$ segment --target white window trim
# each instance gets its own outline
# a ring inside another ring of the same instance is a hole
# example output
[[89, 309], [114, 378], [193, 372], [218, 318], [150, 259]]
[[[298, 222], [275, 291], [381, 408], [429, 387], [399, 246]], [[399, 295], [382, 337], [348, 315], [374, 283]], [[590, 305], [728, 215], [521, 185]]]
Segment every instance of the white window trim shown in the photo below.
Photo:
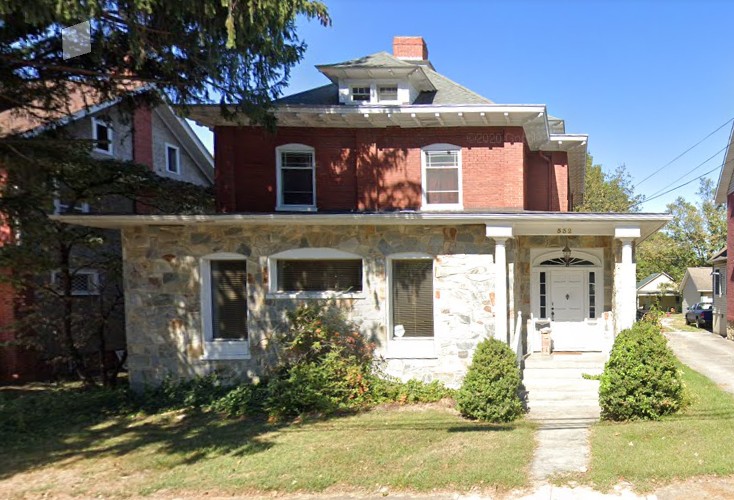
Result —
[[[423, 253], [410, 252], [392, 254], [386, 257], [386, 303], [387, 347], [385, 357], [389, 359], [437, 359], [436, 338], [436, 328], [438, 324], [436, 316], [437, 309], [435, 301], [436, 277], [436, 259], [431, 255]], [[392, 270], [394, 260], [431, 260], [433, 264], [433, 270], [432, 274], [434, 295], [433, 299], [434, 303], [433, 312], [434, 336], [430, 338], [417, 338], [395, 337], [393, 333], [394, 329], [393, 320], [392, 285], [393, 281]]]
[[[441, 210], [463, 210], [463, 169], [462, 148], [456, 145], [440, 143], [441, 144], [433, 144], [421, 148], [421, 195], [422, 209]], [[458, 151], [458, 196], [459, 202], [455, 204], [429, 204], [427, 201], [427, 182], [426, 178], [427, 162], [427, 153], [437, 151]]]
[[[266, 295], [266, 299], [366, 299], [365, 283], [367, 283], [366, 268], [363, 256], [331, 248], [303, 248], [289, 250], [277, 253], [268, 257], [268, 291]], [[347, 292], [329, 291], [317, 292], [313, 291], [295, 292], [282, 292], [277, 290], [277, 264], [279, 260], [362, 260], [362, 292]]]
[[[387, 79], [385, 80], [350, 80], [346, 85], [348, 92], [348, 98], [347, 102], [352, 105], [358, 106], [379, 105], [400, 105], [409, 103], [401, 100], [401, 93], [404, 89], [401, 84], [401, 81], [393, 79]], [[394, 100], [380, 100], [379, 93], [379, 86], [397, 86], [397, 98]], [[370, 99], [365, 101], [353, 100], [353, 88], [370, 88]]]
[[[234, 253], [216, 253], [203, 256], [200, 260], [201, 313], [202, 323], [202, 339], [204, 350], [203, 360], [226, 360], [251, 359], [249, 340], [251, 336], [248, 314], [248, 338], [244, 340], [233, 340], [213, 339], [213, 321], [211, 287], [211, 262], [223, 260], [236, 261], [247, 261], [246, 256]], [[249, 301], [249, 287], [248, 289], [248, 303]]]
[[[93, 151], [102, 154], [110, 156], [114, 156], [114, 131], [112, 127], [108, 121], [103, 120], [96, 118], [92, 118], [92, 137], [94, 141], [95, 146], [93, 147]], [[100, 140], [97, 134], [97, 126], [98, 124], [102, 125], [106, 127], [108, 132], [109, 150], [105, 150], [97, 148], [96, 143]]]
[[[169, 173], [179, 175], [181, 174], [181, 165], [180, 148], [177, 146], [170, 143], [165, 143], [165, 164], [166, 172]], [[176, 153], [175, 155], [176, 161], [175, 170], [169, 170], [168, 159], [169, 159], [168, 152], [169, 148], [174, 149]]]
[[[316, 174], [315, 149], [313, 147], [302, 144], [292, 143], [276, 147], [276, 190], [277, 192], [276, 211], [317, 211], [316, 201], [317, 197]], [[312, 172], [313, 200], [313, 205], [283, 205], [282, 180], [282, 152], [309, 152], [312, 156], [312, 164], [311, 168]]]
[[[89, 269], [77, 269], [70, 272], [72, 278], [79, 275], [86, 275], [91, 277], [91, 291], [74, 291], [72, 288], [71, 295], [74, 296], [100, 296], [100, 284], [99, 273], [97, 270]], [[57, 281], [57, 276], [59, 275], [59, 271], [56, 270], [52, 271], [51, 282], [52, 286], [55, 286]]]

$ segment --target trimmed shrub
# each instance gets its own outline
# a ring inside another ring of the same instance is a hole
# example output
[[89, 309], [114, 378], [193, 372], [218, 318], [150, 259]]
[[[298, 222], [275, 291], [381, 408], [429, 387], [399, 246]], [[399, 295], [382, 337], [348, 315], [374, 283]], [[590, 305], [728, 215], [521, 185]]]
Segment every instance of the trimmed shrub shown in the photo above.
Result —
[[519, 394], [521, 378], [515, 355], [511, 348], [504, 343], [496, 339], [487, 339], [478, 344], [470, 366], [461, 387], [456, 396], [457, 408], [465, 417], [493, 422], [508, 422], [514, 420], [523, 414], [523, 409]]
[[655, 320], [634, 323], [633, 328], [622, 331], [615, 340], [610, 356], [600, 380], [599, 400], [602, 412], [602, 418], [615, 421], [632, 420], [655, 420], [679, 410], [683, 402], [683, 385], [675, 357], [667, 346], [667, 342]]

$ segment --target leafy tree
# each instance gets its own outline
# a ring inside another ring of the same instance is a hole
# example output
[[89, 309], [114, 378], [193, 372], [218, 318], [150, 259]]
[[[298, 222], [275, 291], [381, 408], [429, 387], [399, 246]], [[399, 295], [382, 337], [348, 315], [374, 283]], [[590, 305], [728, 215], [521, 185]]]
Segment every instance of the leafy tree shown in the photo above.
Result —
[[681, 280], [687, 267], [706, 266], [712, 255], [726, 245], [726, 213], [724, 205], [716, 205], [714, 185], [712, 180], [705, 178], [700, 181], [697, 204], [689, 202], [682, 197], [678, 197], [674, 202], [667, 205], [667, 211], [673, 216], [673, 220], [660, 232], [641, 244], [637, 252], [637, 277], [641, 279], [654, 272], [667, 272], [676, 282]]
[[[69, 94], [81, 83], [92, 100], [105, 101], [127, 94], [131, 86], [145, 85], [158, 91], [144, 94], [155, 105], [165, 96], [174, 105], [218, 103], [225, 114], [242, 113], [257, 121], [272, 125], [274, 119], [268, 112], [272, 100], [280, 95], [288, 82], [291, 68], [302, 59], [306, 46], [297, 36], [295, 20], [300, 15], [328, 26], [330, 20], [325, 5], [315, 0], [134, 0], [127, 2], [108, 0], [5, 0], [0, 6], [0, 109], [18, 108], [46, 119], [50, 112], [64, 115]], [[89, 20], [91, 28], [91, 53], [64, 60], [61, 29]]]
[[[297, 36], [295, 20], [300, 16], [328, 25], [330, 20], [324, 3], [314, 0], [134, 0], [122, 3], [111, 0], [8, 0], [0, 3], [0, 112], [13, 108], [19, 119], [29, 118], [49, 131], [31, 138], [14, 136], [12, 130], [0, 130], [0, 217], [11, 226], [19, 244], [0, 246], [0, 267], [14, 271], [3, 278], [11, 280], [21, 297], [22, 319], [16, 327], [50, 356], [71, 361], [84, 381], [94, 383], [85, 355], [89, 345], [96, 343], [103, 353], [107, 325], [120, 307], [119, 255], [102, 249], [115, 248], [115, 233], [64, 225], [47, 219], [55, 197], [61, 196], [69, 210], [86, 201], [102, 211], [107, 203], [126, 201], [129, 207], [147, 206], [147, 210], [178, 213], [209, 211], [210, 194], [195, 187], [158, 178], [142, 166], [90, 157], [90, 143], [65, 136], [63, 129], [50, 131], [74, 110], [67, 103], [81, 97], [85, 108], [118, 98], [123, 121], [136, 106], [154, 106], [164, 102], [185, 108], [191, 104], [218, 104], [223, 117], [243, 116], [270, 127], [276, 123], [269, 109], [288, 83], [291, 68], [302, 58], [307, 45]], [[72, 282], [79, 267], [92, 266], [103, 271], [107, 288], [94, 305], [71, 295]], [[88, 20], [91, 27], [91, 53], [64, 60], [61, 29]], [[46, 281], [53, 269], [59, 278], [55, 284]]]
[[[126, 162], [94, 159], [89, 153], [90, 145], [66, 139], [62, 130], [44, 134], [44, 140], [18, 139], [12, 143], [12, 152], [7, 151], [8, 144], [0, 143], [0, 164], [5, 156], [13, 156], [13, 168], [8, 170], [0, 201], [0, 209], [16, 238], [15, 244], [0, 246], [0, 268], [15, 271], [2, 276], [13, 284], [19, 298], [19, 321], [13, 325], [23, 346], [36, 349], [51, 363], [72, 363], [81, 379], [90, 384], [95, 383], [91, 372], [98, 372], [104, 385], [112, 384], [120, 367], [105, 357], [113, 322], [122, 315], [121, 265], [118, 232], [70, 225], [50, 220], [47, 214], [53, 212], [55, 201], [64, 201], [62, 213], [72, 211], [82, 203], [90, 203], [97, 212], [134, 211], [137, 206], [153, 212], [199, 213], [211, 211], [212, 201], [211, 190], [157, 176], [146, 167]], [[92, 294], [85, 296], [73, 295], [72, 288], [74, 279], [89, 268], [98, 271], [101, 277]]]
[[597, 213], [614, 212], [637, 212], [639, 204], [643, 201], [644, 196], [635, 194], [631, 178], [624, 165], [620, 166], [612, 173], [604, 172], [602, 165], [594, 164], [592, 155], [587, 155], [585, 189], [583, 203], [577, 206], [575, 210], [579, 212], [593, 212]]

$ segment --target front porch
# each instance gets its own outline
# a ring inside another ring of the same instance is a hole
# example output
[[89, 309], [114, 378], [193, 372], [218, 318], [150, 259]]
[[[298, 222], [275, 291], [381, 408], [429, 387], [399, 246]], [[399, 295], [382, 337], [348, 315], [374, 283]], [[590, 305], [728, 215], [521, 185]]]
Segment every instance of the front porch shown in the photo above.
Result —
[[639, 220], [624, 220], [617, 214], [567, 214], [566, 218], [537, 216], [513, 220], [511, 225], [487, 224], [487, 236], [495, 242], [496, 287], [496, 337], [507, 341], [517, 353], [519, 358], [542, 350], [541, 332], [549, 333], [552, 342], [552, 349], [557, 352], [591, 352], [608, 353], [618, 332], [631, 326], [635, 320], [636, 265], [633, 260], [634, 246], [659, 228], [661, 221]]

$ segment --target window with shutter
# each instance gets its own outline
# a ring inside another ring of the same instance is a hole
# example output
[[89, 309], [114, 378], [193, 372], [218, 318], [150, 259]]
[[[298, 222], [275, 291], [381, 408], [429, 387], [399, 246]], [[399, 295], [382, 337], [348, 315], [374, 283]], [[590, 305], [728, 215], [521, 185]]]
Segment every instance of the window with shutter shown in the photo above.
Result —
[[362, 291], [362, 259], [340, 259], [336, 260], [277, 260], [277, 292], [352, 292], [356, 293]]
[[392, 269], [391, 297], [392, 303], [392, 324], [394, 337], [419, 338], [431, 338], [434, 334], [433, 309], [433, 259], [411, 259], [409, 260], [392, 260]]
[[212, 260], [211, 266], [212, 331], [212, 339], [246, 340], [248, 335], [247, 328], [247, 322], [246, 265], [245, 261], [231, 260], [224, 260], [220, 261]]

